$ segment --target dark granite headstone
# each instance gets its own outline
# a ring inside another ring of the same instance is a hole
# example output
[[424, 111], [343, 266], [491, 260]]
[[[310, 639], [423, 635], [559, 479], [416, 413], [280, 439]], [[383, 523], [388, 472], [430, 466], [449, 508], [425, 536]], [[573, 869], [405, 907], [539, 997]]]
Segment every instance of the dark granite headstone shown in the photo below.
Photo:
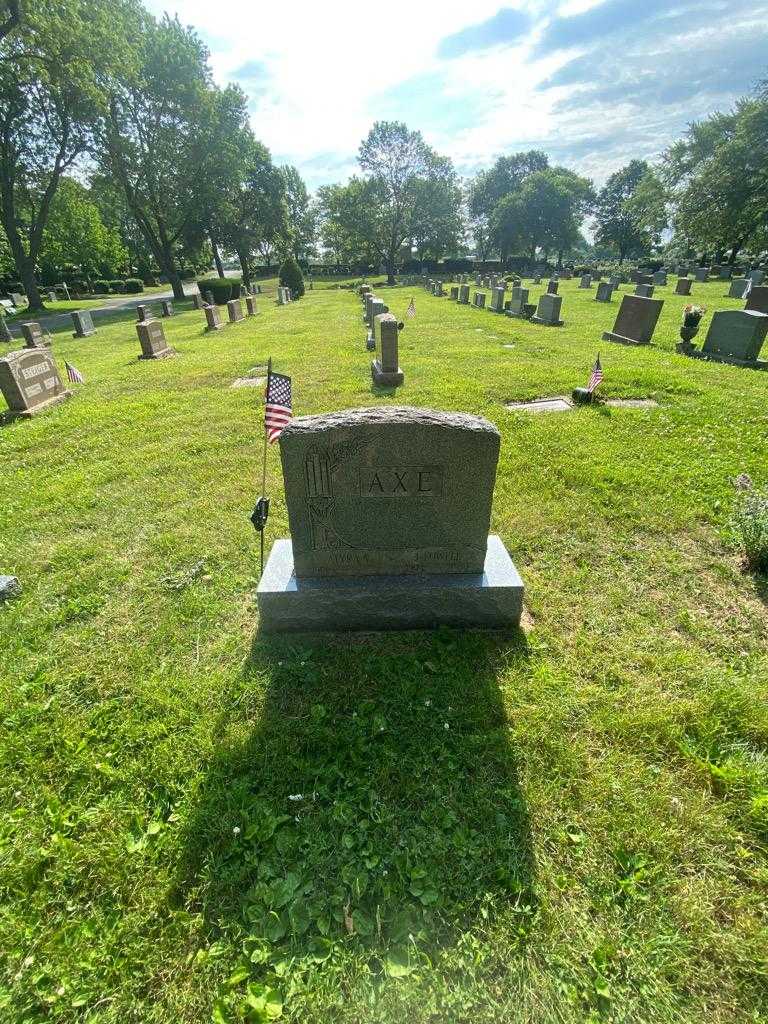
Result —
[[652, 298], [654, 291], [654, 284], [637, 283], [634, 295], [648, 298]]
[[592, 278], [590, 274], [585, 274], [581, 276], [579, 286], [580, 289], [587, 289], [591, 288], [592, 282]]
[[656, 286], [667, 286], [667, 273], [663, 270], [659, 270], [652, 275], [652, 283]]
[[71, 314], [75, 329], [72, 337], [79, 338], [91, 336], [96, 333], [93, 323], [90, 311], [73, 311]]
[[10, 417], [30, 417], [70, 397], [71, 393], [64, 386], [51, 353], [46, 348], [34, 348], [8, 352], [0, 361], [0, 391], [8, 404]]
[[694, 271], [695, 281], [702, 283], [708, 280], [709, 273], [708, 268], [704, 267], [697, 267]]
[[458, 304], [469, 304], [469, 285], [463, 283], [459, 288], [458, 300]]
[[477, 308], [485, 308], [486, 293], [484, 292], [476, 291], [473, 297], [473, 305]]
[[707, 335], [700, 350], [689, 350], [685, 353], [700, 358], [763, 369], [768, 369], [768, 361], [759, 361], [759, 354], [768, 332], [768, 315], [757, 311], [735, 310], [722, 310], [714, 313]]
[[547, 287], [547, 293], [552, 294], [557, 294], [559, 285], [558, 280], [553, 278], [549, 280]]
[[764, 313], [768, 313], [768, 286], [753, 286], [746, 300], [745, 309], [749, 311], [755, 311]]
[[679, 277], [676, 283], [675, 294], [680, 295], [689, 296], [691, 293], [692, 280], [689, 278]]
[[748, 284], [748, 280], [745, 276], [731, 279], [729, 291], [726, 297], [740, 299], [744, 298], [744, 293], [746, 290]]
[[495, 286], [492, 290], [491, 295], [490, 310], [497, 313], [504, 313], [505, 293], [505, 287], [499, 286]]
[[162, 321], [154, 319], [135, 323], [142, 351], [139, 359], [150, 359], [165, 358], [176, 354], [174, 349], [169, 346], [165, 337]]
[[663, 300], [643, 297], [634, 295], [623, 295], [621, 305], [612, 331], [603, 333], [602, 338], [606, 340], [635, 345], [649, 344], [651, 339], [663, 305]]
[[449, 296], [451, 301], [457, 301], [459, 293], [459, 286], [451, 286]]
[[613, 289], [610, 282], [600, 282], [598, 284], [595, 299], [596, 301], [608, 303], [612, 301], [612, 295]]

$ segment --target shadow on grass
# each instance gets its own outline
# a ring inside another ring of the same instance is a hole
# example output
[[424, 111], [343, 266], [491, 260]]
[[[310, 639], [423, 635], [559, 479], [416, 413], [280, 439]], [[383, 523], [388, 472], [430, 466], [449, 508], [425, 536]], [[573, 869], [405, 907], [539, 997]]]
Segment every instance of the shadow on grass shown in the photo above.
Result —
[[528, 647], [522, 631], [503, 635], [447, 632], [255, 641], [240, 684], [217, 724], [217, 750], [189, 817], [173, 901], [203, 914], [208, 929], [238, 935], [257, 950], [254, 962], [275, 962], [274, 956], [307, 957], [319, 962], [339, 948], [363, 957], [402, 959], [456, 942], [467, 928], [487, 926], [497, 914], [513, 914], [520, 937], [535, 916], [534, 867], [528, 818], [518, 779], [506, 716], [497, 681], [505, 669], [520, 679], [528, 670]]

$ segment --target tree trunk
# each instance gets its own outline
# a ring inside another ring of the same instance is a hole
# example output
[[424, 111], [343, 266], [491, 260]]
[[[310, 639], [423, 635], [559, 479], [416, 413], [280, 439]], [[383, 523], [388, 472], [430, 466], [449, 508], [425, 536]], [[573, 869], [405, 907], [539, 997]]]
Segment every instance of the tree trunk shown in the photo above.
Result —
[[557, 268], [558, 270], [562, 269], [563, 261], [563, 256], [564, 250], [558, 250], [557, 259]]
[[734, 242], [731, 249], [731, 254], [729, 260], [729, 265], [732, 267], [735, 263], [737, 255], [741, 248], [741, 242]]
[[185, 297], [183, 285], [181, 278], [176, 268], [173, 255], [163, 251], [162, 256], [159, 262], [163, 273], [167, 278], [173, 292], [174, 299], [182, 301]]
[[395, 266], [394, 259], [390, 254], [385, 261], [387, 276], [387, 285], [395, 285]]
[[250, 271], [248, 258], [246, 254], [243, 250], [237, 249], [237, 255], [241, 266], [242, 276], [242, 280], [245, 287], [250, 288], [251, 284]]
[[218, 276], [223, 279], [225, 278], [225, 274], [219, 252], [218, 246], [212, 234], [209, 233], [210, 242], [211, 244], [214, 261]]

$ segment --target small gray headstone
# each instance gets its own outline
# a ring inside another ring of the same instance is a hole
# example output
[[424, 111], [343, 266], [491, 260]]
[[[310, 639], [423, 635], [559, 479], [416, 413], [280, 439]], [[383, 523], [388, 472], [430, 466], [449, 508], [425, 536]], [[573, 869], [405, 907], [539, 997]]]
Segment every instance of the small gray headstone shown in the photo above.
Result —
[[255, 297], [251, 295], [247, 295], [245, 299], [246, 305], [246, 313], [248, 317], [252, 316], [257, 315], [258, 311]]
[[192, 300], [193, 308], [198, 310], [203, 308], [203, 300], [202, 295], [198, 292], [192, 294]]
[[234, 323], [244, 319], [244, 315], [241, 301], [238, 297], [237, 299], [232, 299], [227, 302], [228, 313], [230, 322]]
[[760, 363], [758, 359], [761, 348], [768, 332], [768, 314], [744, 310], [722, 310], [714, 313], [701, 353], [703, 357], [744, 365], [757, 365], [761, 368], [768, 368], [768, 362]]
[[675, 294], [680, 295], [689, 296], [691, 293], [692, 280], [690, 278], [680, 277], [676, 283]]
[[592, 279], [590, 274], [585, 274], [581, 276], [579, 287], [581, 289], [587, 289], [591, 288], [592, 283]]
[[550, 279], [547, 285], [547, 294], [557, 294], [559, 285], [558, 280], [554, 279]]
[[562, 326], [564, 322], [560, 317], [562, 301], [562, 297], [548, 292], [540, 296], [536, 312], [531, 319], [532, 323], [549, 326]]
[[50, 342], [46, 342], [45, 336], [41, 326], [38, 322], [21, 323], [22, 334], [25, 340], [25, 348], [29, 349], [38, 348], [51, 347]]
[[372, 362], [371, 369], [374, 384], [378, 386], [389, 387], [402, 385], [404, 379], [404, 375], [399, 365], [399, 331], [403, 325], [397, 321], [393, 314], [388, 312], [375, 315], [373, 321], [373, 333], [374, 347], [379, 357]]
[[78, 338], [87, 337], [96, 333], [93, 323], [90, 311], [81, 310], [83, 311], [73, 311], [71, 315], [72, 317], [75, 329], [73, 337]]
[[152, 318], [149, 305], [145, 304], [140, 304], [136, 306], [137, 321], [144, 322]]
[[469, 285], [463, 284], [459, 287], [458, 300], [458, 304], [469, 304], [469, 294], [470, 290]]
[[700, 283], [705, 282], [708, 280], [709, 273], [708, 268], [704, 267], [697, 267], [694, 271], [695, 280]]
[[173, 305], [171, 300], [161, 300], [161, 307], [162, 317], [167, 318], [172, 316], [174, 312]]
[[136, 322], [136, 328], [142, 351], [139, 359], [150, 359], [165, 358], [176, 354], [174, 349], [169, 346], [166, 340], [161, 320], [151, 319], [146, 321]]
[[486, 293], [478, 291], [474, 293], [473, 299], [473, 303], [476, 308], [485, 308]]
[[457, 301], [459, 293], [459, 286], [451, 286], [449, 296], [451, 301]]
[[223, 326], [220, 319], [218, 307], [215, 305], [207, 305], [203, 307], [206, 318], [206, 331], [220, 330]]
[[613, 289], [610, 282], [602, 282], [598, 283], [595, 300], [599, 302], [610, 303], [612, 300], [612, 295]]
[[505, 297], [505, 287], [496, 285], [492, 290], [491, 295], [490, 310], [497, 313], [504, 313]]
[[654, 285], [651, 284], [637, 283], [634, 294], [646, 298], [652, 298], [654, 291]]
[[659, 270], [653, 274], [653, 284], [656, 286], [667, 286], [667, 274], [664, 270]]

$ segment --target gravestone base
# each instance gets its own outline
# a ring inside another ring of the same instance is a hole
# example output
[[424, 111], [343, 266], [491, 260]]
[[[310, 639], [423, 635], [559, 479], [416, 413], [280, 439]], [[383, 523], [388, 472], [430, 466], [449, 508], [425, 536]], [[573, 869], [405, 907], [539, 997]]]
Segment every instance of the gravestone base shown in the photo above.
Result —
[[373, 330], [368, 330], [366, 337], [366, 349], [369, 351], [375, 351], [376, 345]]
[[705, 352], [695, 347], [689, 343], [678, 343], [676, 347], [676, 351], [681, 354], [694, 358], [713, 362], [724, 363], [736, 366], [762, 370], [768, 370], [768, 360], [744, 360], [724, 354], [719, 354], [711, 352]]
[[53, 397], [40, 403], [29, 409], [21, 410], [16, 410], [6, 409], [0, 411], [0, 417], [4, 417], [6, 420], [31, 418], [72, 397], [72, 393], [69, 389]]
[[514, 319], [531, 320], [536, 309], [536, 305], [532, 303], [527, 303], [522, 306], [520, 312], [509, 309], [505, 310], [506, 316]]
[[564, 321], [562, 320], [551, 321], [544, 319], [540, 318], [536, 315], [531, 315], [530, 322], [545, 326], [560, 327], [564, 325]]
[[398, 367], [397, 371], [384, 371], [379, 360], [374, 360], [371, 365], [371, 369], [373, 381], [376, 386], [390, 387], [402, 385], [404, 381], [404, 375], [402, 370]]
[[141, 353], [138, 357], [139, 360], [147, 360], [160, 359], [172, 357], [177, 355], [177, 351], [171, 347], [167, 347], [166, 349], [151, 353]]
[[614, 342], [627, 345], [635, 346], [650, 345], [651, 341], [644, 342], [609, 331], [605, 331], [602, 335], [602, 340]]
[[519, 625], [523, 606], [523, 583], [500, 538], [491, 534], [488, 541], [484, 570], [481, 574], [405, 575], [296, 579], [291, 540], [277, 539], [270, 553], [257, 593], [261, 629], [265, 632], [366, 631], [477, 627], [495, 629], [513, 628]]

